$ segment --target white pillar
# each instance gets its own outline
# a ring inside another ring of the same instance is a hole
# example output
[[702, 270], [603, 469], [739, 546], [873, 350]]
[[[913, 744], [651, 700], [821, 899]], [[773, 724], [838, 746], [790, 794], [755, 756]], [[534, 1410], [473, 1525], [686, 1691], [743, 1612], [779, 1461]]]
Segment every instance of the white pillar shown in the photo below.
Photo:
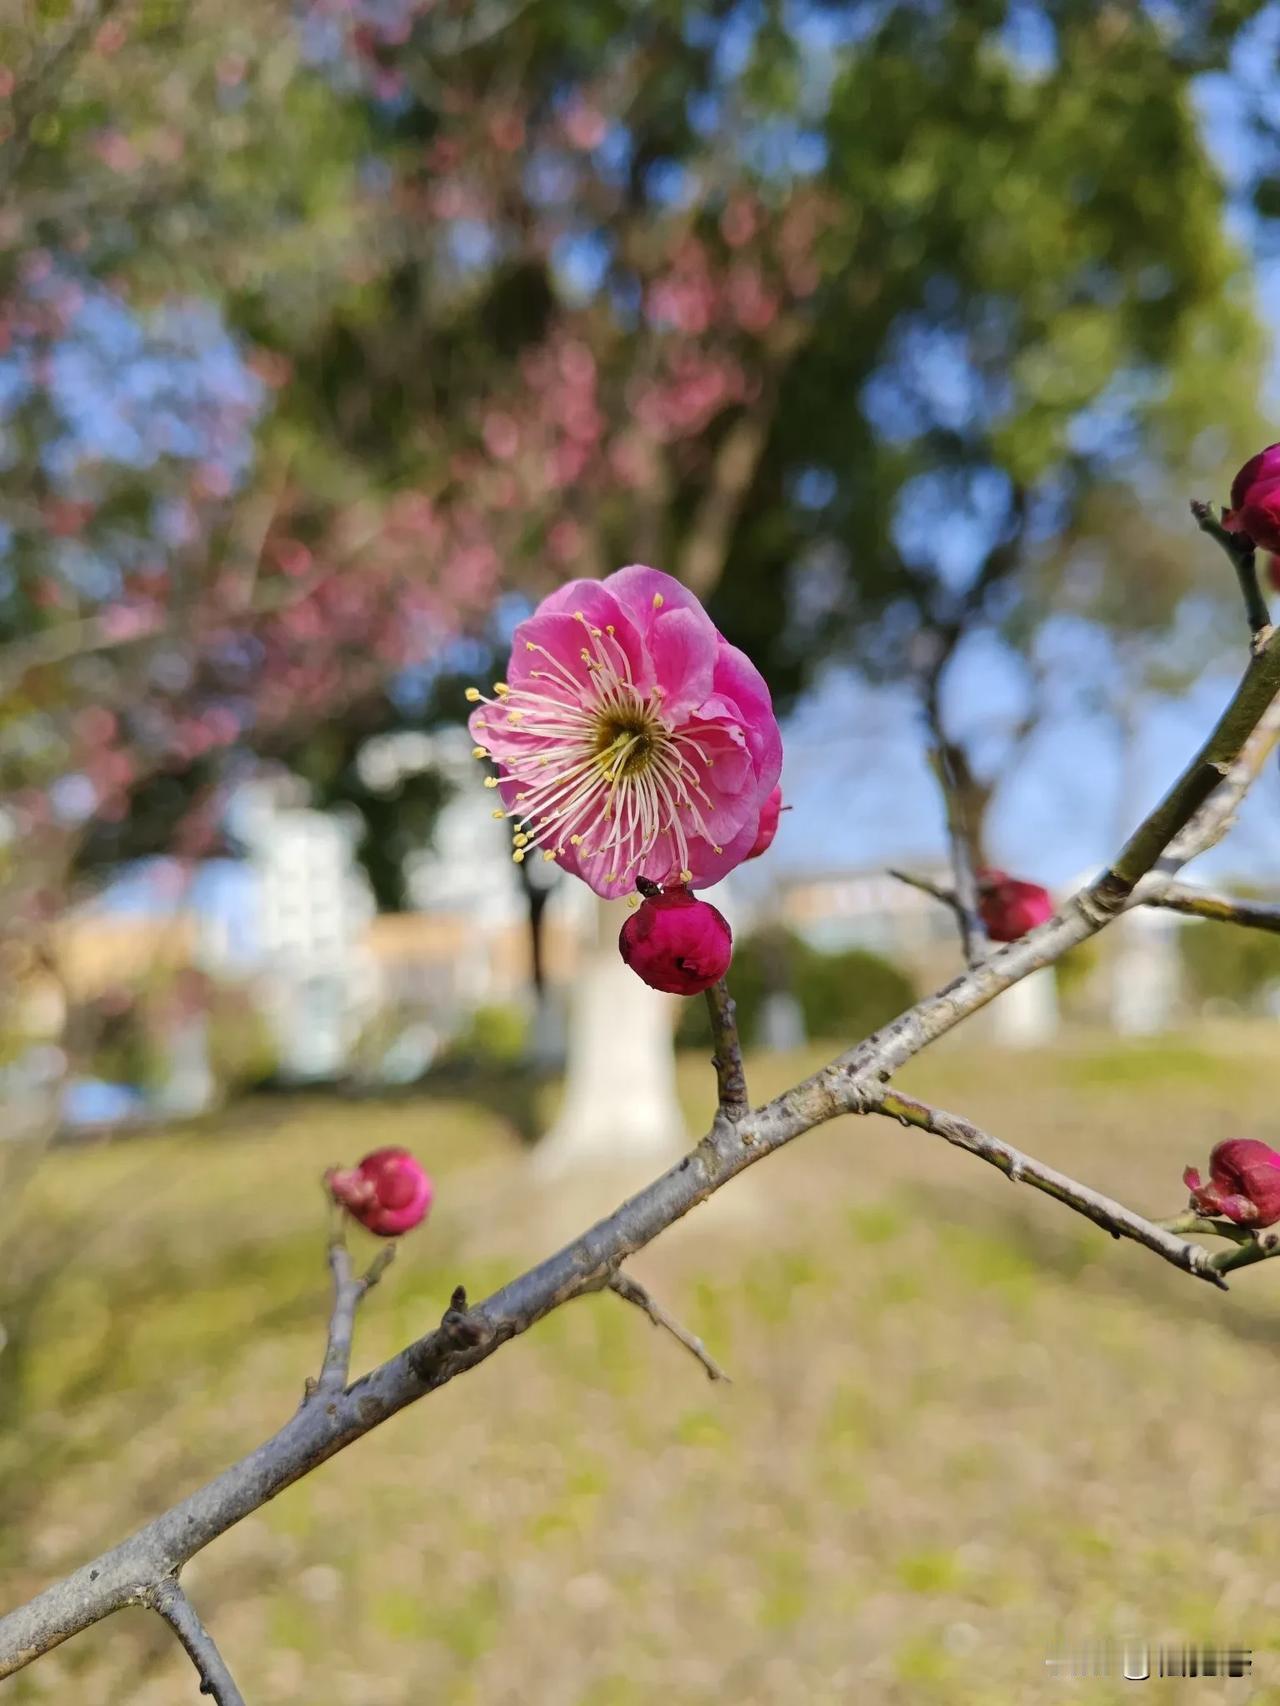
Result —
[[596, 939], [587, 950], [571, 985], [566, 1073], [562, 1106], [553, 1126], [536, 1150], [538, 1170], [556, 1174], [580, 1165], [648, 1157], [659, 1164], [676, 1158], [690, 1143], [677, 1097], [673, 1038], [677, 999], [651, 990], [621, 961], [616, 938], [629, 909], [621, 902], [599, 902], [596, 911]]
[[994, 1000], [991, 1007], [993, 1040], [1000, 1046], [1015, 1048], [1031, 1048], [1051, 1042], [1057, 1034], [1059, 1022], [1056, 980], [1053, 967], [1046, 967], [1031, 974], [1006, 990]]
[[1110, 965], [1110, 1021], [1115, 1031], [1127, 1035], [1153, 1035], [1169, 1027], [1180, 994], [1181, 972], [1178, 931], [1183, 927], [1177, 917], [1151, 909], [1133, 909], [1113, 925], [1108, 935], [1113, 950]]

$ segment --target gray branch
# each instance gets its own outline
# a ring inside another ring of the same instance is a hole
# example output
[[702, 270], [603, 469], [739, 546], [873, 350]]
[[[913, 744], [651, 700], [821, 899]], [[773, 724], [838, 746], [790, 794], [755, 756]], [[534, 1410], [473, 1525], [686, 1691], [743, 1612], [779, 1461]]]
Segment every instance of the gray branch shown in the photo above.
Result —
[[952, 1117], [901, 1098], [893, 1105], [883, 1086], [900, 1066], [1016, 982], [1102, 929], [1131, 903], [1143, 878], [1157, 867], [1164, 879], [1221, 833], [1280, 730], [1280, 647], [1263, 639], [1210, 738], [1106, 871], [1042, 926], [996, 952], [804, 1081], [735, 1122], [720, 1116], [694, 1150], [570, 1244], [472, 1307], [459, 1286], [439, 1326], [343, 1390], [336, 1387], [323, 1403], [305, 1403], [274, 1437], [123, 1541], [0, 1620], [0, 1678], [12, 1674], [52, 1647], [126, 1605], [152, 1603], [157, 1589], [197, 1552], [297, 1480], [404, 1408], [472, 1368], [569, 1300], [607, 1287], [624, 1261], [743, 1171], [819, 1124], [843, 1113], [889, 1112], [941, 1135], [1040, 1188], [1201, 1277], [1208, 1277], [1195, 1247]]
[[144, 1601], [169, 1624], [190, 1658], [200, 1678], [200, 1693], [212, 1697], [217, 1706], [245, 1706], [245, 1702], [217, 1648], [190, 1601], [175, 1579], [169, 1578], [159, 1582], [144, 1595]]
[[1217, 1260], [1203, 1247], [1176, 1236], [1172, 1231], [1135, 1213], [1123, 1205], [1005, 1143], [959, 1116], [937, 1109], [894, 1090], [884, 1090], [876, 1100], [873, 1110], [936, 1135], [999, 1168], [1012, 1182], [1028, 1184], [1096, 1223], [1116, 1237], [1133, 1239], [1181, 1269], [1226, 1289]]
[[711, 1381], [730, 1382], [730, 1377], [708, 1352], [701, 1339], [688, 1332], [659, 1304], [645, 1288], [630, 1276], [618, 1269], [608, 1280], [606, 1287], [624, 1300], [642, 1309], [654, 1325], [664, 1329], [692, 1354], [703, 1367]]
[[736, 1018], [736, 1005], [723, 978], [705, 992], [715, 1047], [713, 1062], [717, 1077], [720, 1110], [729, 1121], [736, 1123], [748, 1112], [749, 1104], [742, 1053]]
[[1224, 529], [1209, 503], [1193, 500], [1190, 505], [1192, 514], [1201, 530], [1218, 543], [1230, 559], [1242, 593], [1247, 619], [1254, 644], [1262, 643], [1271, 631], [1269, 611], [1258, 580], [1254, 542], [1246, 535]]
[[1280, 931], [1280, 905], [1255, 901], [1206, 890], [1187, 884], [1169, 881], [1156, 884], [1151, 891], [1140, 895], [1143, 904], [1174, 911], [1183, 915], [1276, 933]]
[[366, 1272], [357, 1278], [352, 1272], [349, 1253], [340, 1234], [332, 1239], [329, 1246], [329, 1263], [333, 1281], [334, 1298], [325, 1353], [318, 1379], [310, 1384], [304, 1402], [316, 1396], [326, 1396], [345, 1387], [348, 1378], [355, 1316], [359, 1304], [368, 1291], [376, 1284], [395, 1256], [395, 1243], [388, 1244], [375, 1258]]
[[971, 967], [981, 962], [988, 950], [988, 940], [979, 910], [977, 881], [971, 854], [971, 841], [966, 824], [949, 748], [939, 721], [935, 720], [932, 727], [936, 742], [933, 758], [933, 767], [943, 800], [954, 889], [950, 904], [957, 921], [965, 963]]

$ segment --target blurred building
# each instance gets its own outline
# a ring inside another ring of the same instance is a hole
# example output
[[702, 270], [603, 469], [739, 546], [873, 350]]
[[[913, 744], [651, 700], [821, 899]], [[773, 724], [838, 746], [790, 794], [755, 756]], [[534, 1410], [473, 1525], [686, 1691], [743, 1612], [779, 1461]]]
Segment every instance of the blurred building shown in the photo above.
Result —
[[[954, 962], [956, 928], [952, 912], [934, 898], [879, 869], [831, 871], [787, 877], [778, 884], [771, 910], [773, 918], [821, 952], [834, 952], [853, 947], [863, 948], [899, 962], [916, 976], [927, 978], [948, 961]], [[940, 867], [919, 869], [918, 874], [942, 885], [950, 880], [948, 872]]]

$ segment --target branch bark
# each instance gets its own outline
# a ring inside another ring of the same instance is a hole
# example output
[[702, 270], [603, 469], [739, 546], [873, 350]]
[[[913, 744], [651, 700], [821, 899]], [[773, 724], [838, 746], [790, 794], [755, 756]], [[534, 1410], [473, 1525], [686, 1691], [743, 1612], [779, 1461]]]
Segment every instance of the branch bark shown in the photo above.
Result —
[[705, 992], [714, 1040], [713, 1063], [717, 1077], [720, 1110], [731, 1123], [739, 1122], [750, 1108], [741, 1047], [736, 1018], [736, 1005], [723, 978]]
[[1280, 933], [1280, 905], [1232, 896], [1182, 883], [1165, 881], [1146, 893], [1139, 894], [1142, 904], [1174, 911], [1183, 915], [1276, 933]]
[[1115, 1237], [1135, 1240], [1181, 1269], [1226, 1289], [1214, 1257], [1202, 1246], [1188, 1242], [1110, 1198], [1006, 1144], [960, 1116], [933, 1107], [894, 1090], [885, 1090], [876, 1098], [873, 1110], [938, 1136], [999, 1168], [1012, 1182], [1029, 1184], [1098, 1224]]
[[190, 1601], [175, 1579], [166, 1579], [155, 1585], [145, 1596], [145, 1602], [169, 1624], [190, 1658], [200, 1677], [200, 1693], [212, 1697], [217, 1706], [245, 1706], [245, 1702], [216, 1646]]
[[951, 751], [938, 721], [932, 724], [935, 741], [932, 764], [943, 801], [954, 888], [950, 904], [957, 921], [965, 963], [971, 967], [981, 962], [988, 950], [987, 934], [978, 909], [978, 889], [972, 853], [974, 842], [972, 826], [966, 824]]
[[654, 1325], [664, 1329], [696, 1358], [712, 1381], [730, 1382], [730, 1377], [708, 1352], [700, 1339], [683, 1328], [652, 1296], [641, 1284], [619, 1269], [608, 1279], [607, 1288], [624, 1300], [642, 1309]]
[[1216, 541], [1227, 554], [1236, 573], [1245, 606], [1246, 616], [1255, 646], [1271, 632], [1269, 611], [1259, 583], [1256, 565], [1256, 551], [1253, 541], [1245, 534], [1229, 532], [1217, 519], [1210, 504], [1195, 500], [1190, 504], [1192, 514], [1201, 530]]
[[377, 1282], [395, 1257], [396, 1244], [388, 1244], [374, 1259], [367, 1271], [359, 1277], [353, 1276], [349, 1253], [342, 1238], [339, 1234], [331, 1240], [329, 1247], [329, 1264], [333, 1280], [334, 1298], [326, 1347], [319, 1377], [309, 1388], [303, 1402], [341, 1390], [347, 1385], [356, 1310], [365, 1295]]

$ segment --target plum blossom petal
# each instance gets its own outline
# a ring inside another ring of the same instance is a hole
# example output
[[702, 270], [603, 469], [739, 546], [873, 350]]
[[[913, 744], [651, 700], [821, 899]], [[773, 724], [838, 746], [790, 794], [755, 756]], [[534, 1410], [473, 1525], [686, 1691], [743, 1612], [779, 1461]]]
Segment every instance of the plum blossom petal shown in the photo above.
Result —
[[493, 815], [513, 820], [515, 860], [538, 848], [606, 898], [632, 892], [640, 877], [654, 883], [702, 886], [717, 880], [747, 856], [758, 834], [762, 809], [781, 772], [781, 742], [767, 686], [747, 657], [725, 642], [693, 594], [670, 577], [643, 565], [631, 565], [601, 582], [575, 581], [555, 591], [515, 632], [507, 680], [495, 684], [493, 697], [467, 690], [477, 707], [470, 720], [477, 757], [493, 760], [497, 774], [486, 779], [502, 803]]

